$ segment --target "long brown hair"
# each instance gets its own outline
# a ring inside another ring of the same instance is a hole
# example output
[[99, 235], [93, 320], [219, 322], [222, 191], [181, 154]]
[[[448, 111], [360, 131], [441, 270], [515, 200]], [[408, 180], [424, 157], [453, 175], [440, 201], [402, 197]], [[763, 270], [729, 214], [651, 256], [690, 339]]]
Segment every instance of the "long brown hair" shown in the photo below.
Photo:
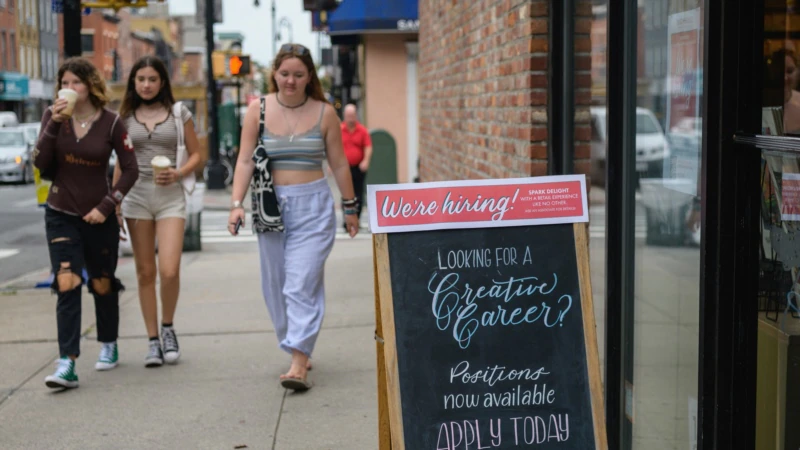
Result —
[[171, 88], [170, 79], [165, 65], [162, 60], [152, 55], [148, 55], [141, 58], [135, 63], [130, 72], [125, 93], [121, 104], [119, 113], [121, 117], [128, 117], [134, 113], [144, 102], [135, 89], [135, 81], [137, 72], [142, 69], [147, 67], [151, 67], [158, 73], [162, 83], [160, 90], [155, 96], [155, 100], [165, 106], [168, 111], [171, 109], [175, 101]]
[[270, 92], [275, 93], [279, 91], [274, 75], [285, 60], [293, 58], [299, 59], [306, 67], [309, 72], [310, 80], [305, 89], [305, 93], [311, 98], [325, 103], [329, 103], [324, 94], [321, 83], [316, 72], [315, 66], [309, 49], [299, 44], [284, 44], [276, 56], [272, 66], [272, 72], [270, 76]]
[[93, 106], [99, 109], [104, 107], [108, 104], [109, 100], [106, 89], [106, 85], [104, 80], [97, 68], [87, 59], [82, 57], [71, 57], [64, 61], [58, 70], [56, 87], [55, 88], [55, 99], [58, 99], [58, 92], [61, 88], [61, 84], [64, 74], [68, 71], [72, 73], [80, 79], [88, 87], [88, 97]]

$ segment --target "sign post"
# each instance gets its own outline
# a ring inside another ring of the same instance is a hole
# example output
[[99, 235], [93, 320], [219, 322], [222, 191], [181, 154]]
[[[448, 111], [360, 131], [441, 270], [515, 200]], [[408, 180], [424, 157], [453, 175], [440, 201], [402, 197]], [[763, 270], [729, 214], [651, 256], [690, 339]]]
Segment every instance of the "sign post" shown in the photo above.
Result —
[[368, 198], [371, 228], [373, 232], [376, 287], [380, 448], [445, 450], [535, 447], [545, 449], [607, 449], [600, 369], [590, 281], [586, 224], [588, 217], [585, 177], [581, 174], [554, 177], [369, 186]]

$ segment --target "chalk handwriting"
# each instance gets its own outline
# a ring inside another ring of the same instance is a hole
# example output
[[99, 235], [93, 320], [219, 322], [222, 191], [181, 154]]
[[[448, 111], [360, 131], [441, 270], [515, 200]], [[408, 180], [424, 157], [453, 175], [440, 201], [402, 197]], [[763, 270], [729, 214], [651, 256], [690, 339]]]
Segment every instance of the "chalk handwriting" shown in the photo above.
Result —
[[[472, 337], [481, 327], [512, 326], [535, 323], [541, 320], [544, 326], [550, 328], [563, 325], [563, 321], [572, 304], [572, 297], [566, 294], [557, 299], [551, 307], [545, 300], [538, 305], [526, 305], [526, 307], [507, 307], [506, 304], [519, 297], [532, 297], [538, 295], [545, 297], [552, 293], [558, 284], [557, 274], [553, 273], [553, 285], [534, 276], [521, 278], [510, 277], [507, 281], [492, 280], [492, 286], [480, 286], [474, 289], [467, 283], [459, 287], [459, 274], [451, 272], [441, 277], [436, 271], [428, 282], [428, 290], [432, 295], [432, 312], [438, 328], [443, 331], [452, 328], [453, 336], [463, 350], [469, 347]], [[492, 308], [479, 313], [476, 300], [498, 299], [503, 301]]]
[[543, 376], [551, 374], [542, 367], [535, 371], [528, 368], [519, 370], [513, 369], [508, 370], [505, 366], [498, 366], [488, 367], [484, 370], [480, 369], [473, 372], [469, 372], [470, 366], [469, 361], [462, 361], [450, 369], [450, 383], [459, 382], [469, 384], [484, 383], [491, 387], [499, 382], [508, 381], [537, 381]]

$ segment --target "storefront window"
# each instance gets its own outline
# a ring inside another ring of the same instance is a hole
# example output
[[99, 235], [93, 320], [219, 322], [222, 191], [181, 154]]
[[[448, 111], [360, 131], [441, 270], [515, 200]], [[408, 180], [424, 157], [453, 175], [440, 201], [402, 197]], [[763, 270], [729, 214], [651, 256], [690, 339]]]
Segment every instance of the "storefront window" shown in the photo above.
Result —
[[636, 450], [696, 449], [697, 425], [699, 367], [700, 219], [700, 175], [702, 140], [703, 54], [703, 2], [699, 0], [647, 0], [639, 2], [638, 65], [635, 150], [636, 158], [634, 187], [636, 203], [633, 320], [633, 379], [626, 392], [626, 415], [631, 424], [631, 447]]
[[590, 221], [590, 261], [592, 277], [592, 286], [599, 354], [602, 367], [601, 373], [605, 376], [605, 353], [606, 343], [605, 322], [606, 298], [605, 294], [606, 284], [605, 280], [606, 246], [606, 193], [605, 189], [607, 136], [606, 117], [606, 87], [607, 9], [606, 0], [594, 2], [592, 13], [592, 23], [590, 37], [592, 52], [591, 60], [592, 104], [590, 108], [591, 146], [589, 201]]
[[[800, 448], [800, 432], [796, 425], [799, 393], [793, 382], [800, 374], [798, 337], [800, 333], [800, 215], [800, 154], [792, 152], [762, 151], [761, 166], [761, 246], [759, 266], [756, 419], [756, 448]], [[800, 137], [800, 101], [798, 57], [800, 53], [800, 13], [794, 0], [766, 1], [763, 55], [765, 77], [762, 93], [762, 133], [766, 135]]]

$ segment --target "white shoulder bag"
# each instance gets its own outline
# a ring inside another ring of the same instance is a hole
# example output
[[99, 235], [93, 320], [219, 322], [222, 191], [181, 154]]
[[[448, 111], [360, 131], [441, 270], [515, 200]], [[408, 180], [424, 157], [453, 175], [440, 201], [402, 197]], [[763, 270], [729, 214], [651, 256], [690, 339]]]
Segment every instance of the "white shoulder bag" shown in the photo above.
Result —
[[[185, 145], [184, 124], [181, 118], [182, 104], [181, 102], [176, 102], [173, 106], [173, 114], [177, 130], [178, 140], [176, 158], [176, 166], [179, 170], [188, 162], [189, 156]], [[196, 178], [194, 171], [183, 177], [182, 182], [183, 188], [186, 193], [190, 195], [192, 194], [195, 188]]]

